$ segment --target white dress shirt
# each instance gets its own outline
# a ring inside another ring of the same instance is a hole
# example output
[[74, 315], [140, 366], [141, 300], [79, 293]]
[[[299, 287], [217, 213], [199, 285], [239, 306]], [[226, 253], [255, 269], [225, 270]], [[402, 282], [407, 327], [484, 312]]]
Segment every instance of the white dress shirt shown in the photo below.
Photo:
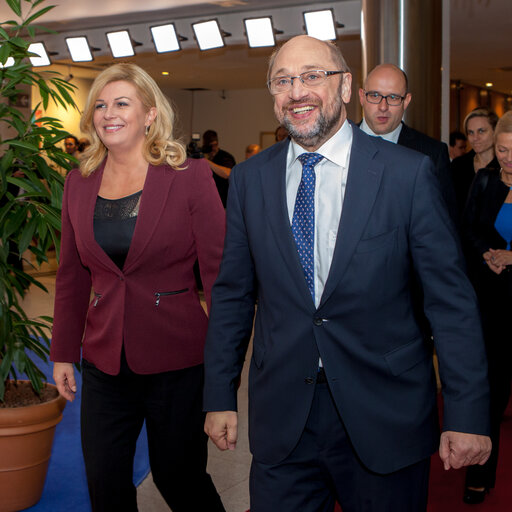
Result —
[[[334, 251], [346, 185], [353, 134], [350, 125], [346, 119], [341, 128], [314, 153], [320, 153], [324, 157], [315, 167], [315, 225], [314, 248], [314, 271], [315, 305], [319, 305], [329, 272]], [[306, 152], [301, 146], [292, 141], [289, 146], [287, 157], [286, 180], [286, 194], [290, 225], [292, 221], [296, 197], [302, 174], [302, 166], [297, 157]]]
[[360, 126], [361, 130], [371, 136], [380, 137], [390, 142], [397, 144], [402, 127], [402, 122], [392, 131], [388, 133], [384, 134], [375, 134], [366, 122], [364, 118]]

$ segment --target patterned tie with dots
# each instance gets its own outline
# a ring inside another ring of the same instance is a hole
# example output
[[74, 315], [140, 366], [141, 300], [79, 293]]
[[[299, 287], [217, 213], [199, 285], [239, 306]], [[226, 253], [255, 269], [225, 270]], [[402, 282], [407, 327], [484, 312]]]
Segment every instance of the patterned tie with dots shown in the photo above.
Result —
[[297, 193], [292, 221], [292, 229], [306, 281], [313, 299], [315, 301], [314, 284], [314, 242], [315, 220], [314, 202], [315, 184], [315, 174], [314, 167], [319, 161], [323, 159], [322, 155], [315, 153], [303, 153], [298, 158], [302, 165], [302, 178]]

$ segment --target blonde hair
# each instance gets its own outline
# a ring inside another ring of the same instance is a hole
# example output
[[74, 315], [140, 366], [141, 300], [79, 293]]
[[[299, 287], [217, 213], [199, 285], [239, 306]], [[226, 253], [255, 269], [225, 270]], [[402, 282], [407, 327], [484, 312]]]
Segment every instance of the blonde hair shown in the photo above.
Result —
[[107, 154], [107, 150], [96, 132], [93, 122], [95, 103], [100, 93], [107, 84], [118, 81], [124, 81], [133, 85], [146, 111], [156, 106], [157, 115], [154, 121], [149, 127], [143, 149], [143, 155], [146, 161], [153, 165], [160, 165], [164, 162], [175, 168], [179, 168], [184, 162], [186, 158], [186, 152], [184, 144], [173, 137], [175, 114], [169, 102], [153, 79], [141, 68], [135, 64], [125, 63], [120, 63], [111, 66], [98, 75], [92, 85], [80, 123], [80, 128], [83, 134], [91, 140], [91, 144], [83, 153], [80, 160], [80, 171], [83, 176], [88, 176], [98, 168]]
[[512, 133], [512, 111], [508, 111], [504, 113], [497, 123], [494, 133], [494, 140], [496, 141], [497, 136], [502, 133]]

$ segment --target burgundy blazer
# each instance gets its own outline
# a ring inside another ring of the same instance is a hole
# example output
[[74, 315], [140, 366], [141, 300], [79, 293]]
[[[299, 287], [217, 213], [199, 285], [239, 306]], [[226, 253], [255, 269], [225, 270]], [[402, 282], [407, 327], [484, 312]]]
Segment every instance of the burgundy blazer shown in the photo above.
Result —
[[225, 231], [225, 214], [208, 165], [204, 160], [187, 160], [185, 170], [176, 170], [166, 165], [149, 167], [141, 198], [138, 216], [130, 248], [123, 269], [119, 269], [96, 242], [93, 230], [93, 214], [105, 163], [88, 177], [82, 177], [77, 169], [69, 173], [64, 187], [60, 263], [57, 275], [54, 320], [50, 358], [54, 362], [79, 362], [80, 355], [105, 373], [113, 375], [119, 373], [121, 351], [123, 343], [129, 367], [136, 373], [149, 374], [189, 367], [203, 363], [203, 349], [207, 326], [207, 317], [200, 303], [193, 273], [194, 262], [198, 259], [207, 303], [210, 308], [210, 292], [219, 269]]

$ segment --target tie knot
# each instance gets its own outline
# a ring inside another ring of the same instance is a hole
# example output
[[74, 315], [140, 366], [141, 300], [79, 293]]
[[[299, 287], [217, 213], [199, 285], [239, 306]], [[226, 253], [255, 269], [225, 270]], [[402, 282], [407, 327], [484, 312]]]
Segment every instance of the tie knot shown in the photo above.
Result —
[[323, 155], [316, 153], [304, 153], [300, 155], [299, 154], [298, 159], [301, 163], [303, 167], [308, 166], [314, 167], [319, 161], [323, 159]]

